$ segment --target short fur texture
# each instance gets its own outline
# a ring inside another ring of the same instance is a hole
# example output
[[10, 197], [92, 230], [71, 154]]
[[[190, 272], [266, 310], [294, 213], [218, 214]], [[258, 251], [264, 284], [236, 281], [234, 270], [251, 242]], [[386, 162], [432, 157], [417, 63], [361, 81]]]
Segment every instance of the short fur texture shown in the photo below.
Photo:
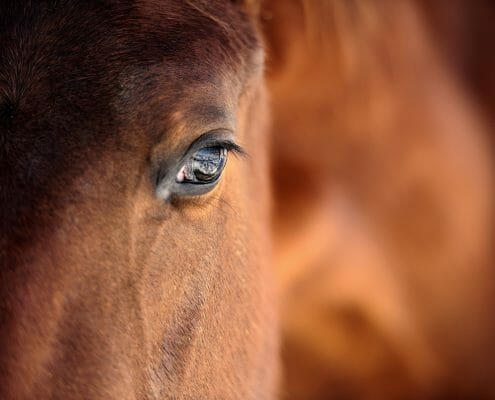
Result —
[[[267, 209], [266, 151], [263, 119], [264, 100], [260, 43], [252, 23], [242, 6], [227, 1], [70, 1], [12, 1], [0, 2], [0, 390], [1, 399], [193, 399], [273, 399], [276, 383], [277, 338], [270, 282]], [[198, 136], [212, 129], [229, 128], [231, 123], [238, 141], [249, 152], [256, 152], [256, 159], [231, 160], [219, 187], [211, 195], [165, 203], [154, 197], [154, 171], [187, 149]]]

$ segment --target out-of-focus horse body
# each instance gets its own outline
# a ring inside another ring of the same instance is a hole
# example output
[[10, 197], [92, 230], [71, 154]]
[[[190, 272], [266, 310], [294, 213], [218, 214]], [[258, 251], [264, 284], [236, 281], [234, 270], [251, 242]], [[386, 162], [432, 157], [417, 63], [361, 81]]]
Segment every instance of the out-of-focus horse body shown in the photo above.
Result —
[[493, 108], [495, 101], [493, 43], [495, 10], [490, 2], [354, 1], [279, 1], [267, 5], [265, 30], [269, 39], [268, 82], [272, 98], [274, 194], [275, 252], [282, 297], [283, 354], [285, 362], [287, 399], [368, 399], [491, 398], [495, 397], [494, 326], [492, 315], [495, 298], [493, 260], [494, 217]]

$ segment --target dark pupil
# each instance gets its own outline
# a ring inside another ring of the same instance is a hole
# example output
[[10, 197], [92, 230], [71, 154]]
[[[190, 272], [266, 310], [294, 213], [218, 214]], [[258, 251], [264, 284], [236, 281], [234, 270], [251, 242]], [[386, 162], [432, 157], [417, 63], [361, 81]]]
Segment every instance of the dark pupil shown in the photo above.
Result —
[[218, 178], [224, 166], [226, 155], [226, 149], [222, 147], [206, 147], [197, 151], [193, 156], [190, 162], [190, 169], [193, 173], [195, 178], [199, 181], [204, 182], [211, 182]]

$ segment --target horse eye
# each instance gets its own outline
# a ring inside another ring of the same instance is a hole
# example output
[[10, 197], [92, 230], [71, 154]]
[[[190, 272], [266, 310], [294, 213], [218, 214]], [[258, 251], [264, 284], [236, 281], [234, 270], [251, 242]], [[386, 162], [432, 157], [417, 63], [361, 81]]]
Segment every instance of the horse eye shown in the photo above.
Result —
[[176, 182], [201, 185], [214, 183], [218, 180], [225, 166], [227, 159], [227, 148], [220, 146], [211, 146], [201, 148], [186, 160], [184, 164], [176, 175]]
[[156, 196], [161, 199], [168, 201], [174, 198], [184, 198], [194, 196], [200, 196], [209, 192], [215, 188], [226, 165], [229, 151], [240, 155], [245, 155], [244, 150], [232, 140], [232, 135], [229, 131], [221, 130], [216, 130], [207, 133], [198, 138], [189, 148], [178, 164], [178, 168], [174, 168], [173, 160], [170, 164], [164, 163], [162, 169], [157, 169], [156, 182]]

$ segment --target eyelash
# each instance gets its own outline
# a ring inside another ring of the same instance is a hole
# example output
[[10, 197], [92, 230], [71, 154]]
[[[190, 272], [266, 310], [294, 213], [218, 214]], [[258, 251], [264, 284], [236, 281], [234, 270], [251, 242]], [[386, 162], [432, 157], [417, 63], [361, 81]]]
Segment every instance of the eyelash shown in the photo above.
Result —
[[[205, 147], [221, 147], [225, 148], [229, 152], [241, 156], [247, 156], [246, 151], [239, 145], [231, 140], [217, 140], [213, 139], [210, 141], [209, 139], [205, 140], [200, 140], [206, 135], [202, 135], [198, 140], [196, 140], [186, 153], [186, 157], [188, 155], [192, 155], [191, 150], [198, 150]], [[197, 142], [201, 144], [201, 146], [196, 146]]]

